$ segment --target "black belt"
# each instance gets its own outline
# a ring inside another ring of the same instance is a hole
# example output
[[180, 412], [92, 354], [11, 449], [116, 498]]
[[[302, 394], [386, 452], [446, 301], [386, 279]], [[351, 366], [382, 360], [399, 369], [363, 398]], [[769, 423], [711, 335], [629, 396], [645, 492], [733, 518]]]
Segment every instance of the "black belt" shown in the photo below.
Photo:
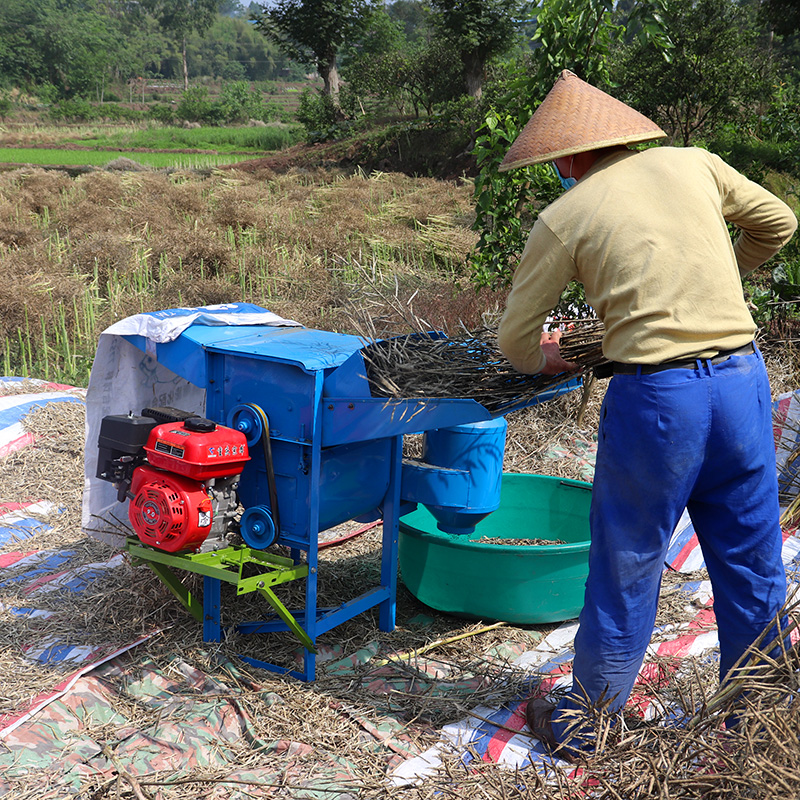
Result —
[[747, 355], [755, 352], [755, 343], [751, 342], [744, 346], [733, 350], [721, 351], [715, 356], [708, 358], [686, 359], [676, 360], [654, 364], [641, 364], [610, 362], [606, 366], [609, 374], [650, 374], [671, 369], [698, 369], [698, 364], [709, 363], [716, 365], [726, 361], [732, 356]]

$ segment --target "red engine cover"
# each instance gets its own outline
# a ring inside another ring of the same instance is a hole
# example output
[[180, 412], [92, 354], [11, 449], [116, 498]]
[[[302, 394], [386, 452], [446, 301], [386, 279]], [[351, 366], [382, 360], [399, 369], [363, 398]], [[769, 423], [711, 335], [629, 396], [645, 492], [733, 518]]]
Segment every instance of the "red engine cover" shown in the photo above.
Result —
[[176, 553], [195, 550], [203, 543], [210, 530], [212, 518], [212, 503], [201, 483], [192, 479], [162, 471], [143, 464], [134, 470], [131, 488], [132, 498], [129, 505], [129, 520], [141, 542], [167, 552]]
[[184, 422], [158, 424], [150, 433], [145, 448], [149, 464], [200, 481], [239, 474], [249, 459], [246, 436], [242, 432], [220, 425], [210, 432], [187, 430]]

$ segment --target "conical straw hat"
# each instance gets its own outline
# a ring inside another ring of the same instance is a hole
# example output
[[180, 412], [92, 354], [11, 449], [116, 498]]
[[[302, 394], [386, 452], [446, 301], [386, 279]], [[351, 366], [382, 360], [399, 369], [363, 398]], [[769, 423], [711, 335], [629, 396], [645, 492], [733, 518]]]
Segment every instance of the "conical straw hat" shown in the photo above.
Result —
[[648, 141], [665, 137], [665, 132], [652, 121], [627, 105], [585, 82], [568, 70], [564, 69], [552, 88], [510, 148], [499, 168], [501, 172], [515, 168], [553, 160], [561, 157], [614, 145]]

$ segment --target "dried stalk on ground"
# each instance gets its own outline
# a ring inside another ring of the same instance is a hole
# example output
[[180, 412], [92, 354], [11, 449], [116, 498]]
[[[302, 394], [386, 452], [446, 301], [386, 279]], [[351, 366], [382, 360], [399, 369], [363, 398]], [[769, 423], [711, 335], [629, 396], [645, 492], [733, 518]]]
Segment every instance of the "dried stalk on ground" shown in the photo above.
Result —
[[[582, 779], [584, 787], [592, 785], [592, 798], [701, 798], [705, 799], [737, 797], [766, 798], [797, 798], [796, 776], [800, 773], [800, 706], [800, 649], [797, 643], [792, 646], [778, 646], [776, 655], [752, 647], [740, 666], [714, 694], [707, 695], [707, 677], [684, 665], [670, 680], [669, 695], [677, 701], [674, 706], [664, 705], [669, 722], [612, 725], [612, 720], [597, 710], [597, 739], [606, 745], [588, 760]], [[781, 612], [790, 618], [785, 633], [797, 625], [798, 602], [793, 601]]]

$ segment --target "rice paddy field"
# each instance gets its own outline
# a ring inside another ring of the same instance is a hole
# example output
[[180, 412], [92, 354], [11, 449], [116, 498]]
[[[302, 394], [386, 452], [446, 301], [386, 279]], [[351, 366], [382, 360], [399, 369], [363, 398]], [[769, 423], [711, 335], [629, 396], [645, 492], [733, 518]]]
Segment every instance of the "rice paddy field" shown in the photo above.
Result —
[[18, 125], [0, 132], [0, 168], [11, 169], [18, 167], [109, 167], [121, 157], [127, 157], [140, 167], [155, 169], [205, 169], [249, 159], [284, 148], [301, 140], [302, 126], [275, 123], [269, 125], [239, 128], [194, 127], [190, 128], [136, 125], [120, 126], [67, 126], [49, 127]]
[[[311, 327], [379, 336], [427, 327], [454, 333], [493, 326], [502, 312], [505, 296], [472, 288], [464, 263], [476, 242], [470, 180], [443, 181], [328, 167], [239, 169], [230, 157], [225, 165], [202, 168], [91, 169], [75, 175], [28, 165], [0, 172], [0, 373], [86, 386], [99, 333], [114, 321], [141, 311], [239, 301], [250, 301]], [[730, 696], [718, 694], [714, 667], [701, 659], [677, 670], [661, 662], [665, 695], [691, 716], [690, 728], [642, 725], [628, 729], [599, 724], [606, 747], [585, 772], [514, 772], [478, 760], [466, 771], [460, 757], [446, 757], [435, 780], [401, 790], [387, 787], [384, 764], [364, 744], [364, 730], [377, 731], [389, 718], [401, 720], [399, 733], [419, 751], [438, 741], [441, 726], [475, 713], [476, 706], [524, 691], [529, 678], [502, 660], [503, 647], [530, 648], [548, 631], [511, 626], [489, 627], [436, 614], [424, 630], [413, 623], [426, 609], [401, 590], [398, 630], [389, 638], [367, 614], [337, 632], [347, 653], [374, 641], [393, 656], [380, 662], [398, 683], [375, 699], [375, 664], [365, 661], [350, 672], [324, 674], [312, 685], [238, 671], [240, 700], [253, 719], [253, 742], [279, 741], [311, 747], [311, 755], [298, 757], [300, 775], [313, 777], [322, 751], [355, 765], [360, 779], [349, 788], [295, 790], [278, 775], [274, 797], [506, 798], [783, 798], [797, 797], [799, 707], [787, 701], [786, 686], [797, 690], [797, 648], [770, 662], [735, 689], [746, 702], [736, 738], [720, 737], [720, 722]], [[0, 474], [0, 499], [21, 501], [45, 491], [62, 509], [50, 532], [33, 538], [31, 547], [72, 546], [87, 560], [109, 557], [100, 543], [85, 539], [79, 525], [83, 436], [82, 409], [71, 403], [56, 416], [39, 411], [25, 423], [43, 444], [4, 460]], [[74, 619], [110, 636], [157, 627], [165, 632], [145, 646], [142, 658], [167, 666], [176, 655], [212, 675], [233, 652], [226, 642], [210, 650], [156, 580], [129, 577], [128, 584], [100, 584], [74, 607]], [[604, 383], [596, 381], [589, 389], [510, 415], [504, 470], [586, 478], [586, 454], [593, 447]], [[144, 780], [89, 781], [78, 794], [85, 797], [188, 798], [221, 796], [223, 777], [198, 766]], [[379, 538], [371, 532], [332, 550], [326, 566], [326, 600], [335, 606], [341, 589], [376, 572], [380, 556]], [[0, 664], [5, 664], [4, 703], [10, 705], [35, 691], [33, 670], [25, 670], [15, 648], [28, 629], [8, 618], [0, 646]], [[793, 343], [763, 341], [775, 394], [799, 387], [800, 373]], [[665, 583], [659, 622], [671, 625], [685, 613], [686, 599], [676, 581]], [[240, 753], [244, 768], [263, 763], [260, 746]], [[39, 797], [33, 779], [20, 782], [18, 798]], [[155, 722], [158, 713], [136, 706], [137, 724]], [[118, 732], [110, 727], [92, 732], [112, 747]], [[84, 131], [73, 142], [107, 134]]]
[[[120, 157], [118, 152], [50, 149], [40, 148], [0, 148], [0, 164], [10, 164], [24, 166], [86, 166], [105, 167], [114, 162]], [[130, 155], [140, 165], [156, 168], [209, 168], [253, 157], [246, 154], [185, 154], [177, 155], [162, 153], [136, 152], [131, 151]]]

